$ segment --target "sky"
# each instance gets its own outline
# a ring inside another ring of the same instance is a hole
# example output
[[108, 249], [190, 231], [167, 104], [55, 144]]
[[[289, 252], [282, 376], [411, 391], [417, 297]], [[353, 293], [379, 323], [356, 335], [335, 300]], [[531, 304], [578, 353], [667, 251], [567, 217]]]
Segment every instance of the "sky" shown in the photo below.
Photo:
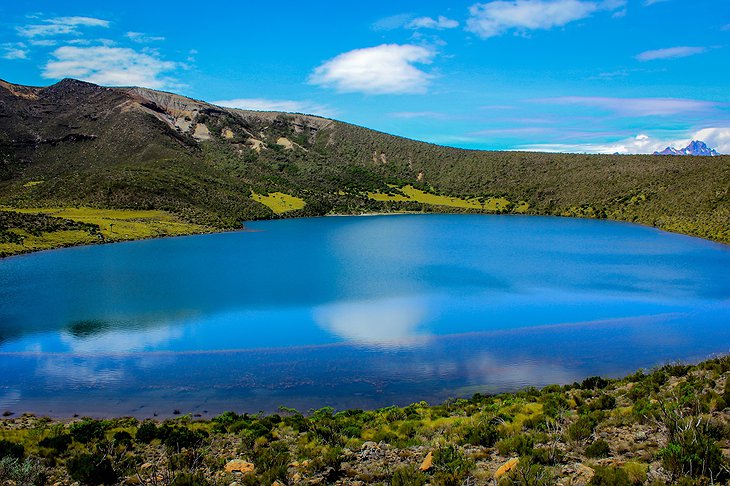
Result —
[[730, 0], [612, 0], [378, 1], [243, 1], [226, 3], [147, 1], [13, 1], [0, 2], [0, 78], [15, 84], [46, 86], [68, 76], [108, 86], [136, 85], [173, 92], [230, 107], [311, 113], [414, 139], [462, 148], [599, 153], [650, 153], [668, 146], [683, 147], [692, 139], [701, 139], [722, 153], [730, 153]]

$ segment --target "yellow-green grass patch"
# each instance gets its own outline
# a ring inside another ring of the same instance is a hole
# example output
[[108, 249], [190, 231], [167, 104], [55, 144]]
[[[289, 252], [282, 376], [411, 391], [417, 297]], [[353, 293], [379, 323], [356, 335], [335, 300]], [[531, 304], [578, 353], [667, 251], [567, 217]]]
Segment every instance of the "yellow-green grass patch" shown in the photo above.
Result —
[[491, 197], [482, 199], [478, 198], [465, 199], [456, 197], [431, 194], [408, 185], [400, 189], [401, 194], [390, 194], [379, 192], [368, 192], [368, 197], [373, 200], [382, 201], [405, 202], [416, 202], [424, 204], [446, 206], [467, 209], [477, 209], [493, 211], [498, 211], [507, 208], [510, 202], [504, 198]]
[[12, 211], [29, 214], [44, 214], [73, 221], [98, 225], [103, 238], [83, 230], [68, 230], [45, 232], [38, 237], [17, 229], [10, 230], [24, 237], [23, 243], [0, 243], [0, 254], [10, 254], [95, 243], [102, 241], [119, 241], [210, 232], [212, 228], [185, 222], [174, 215], [164, 211], [152, 210], [130, 210], [100, 209], [84, 207], [74, 208], [22, 208], [0, 207], [0, 211]]
[[251, 196], [252, 199], [270, 208], [274, 213], [279, 214], [304, 208], [306, 203], [303, 199], [281, 192], [275, 192], [264, 195], [258, 194], [254, 192]]
[[31, 187], [39, 185], [43, 183], [45, 181], [30, 181], [24, 184], [23, 183], [23, 187]]

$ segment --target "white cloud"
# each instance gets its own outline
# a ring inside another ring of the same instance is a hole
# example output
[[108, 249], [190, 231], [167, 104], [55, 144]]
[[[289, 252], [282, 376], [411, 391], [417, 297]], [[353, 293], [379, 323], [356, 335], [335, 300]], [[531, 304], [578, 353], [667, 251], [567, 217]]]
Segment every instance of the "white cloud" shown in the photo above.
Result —
[[589, 153], [650, 154], [656, 151], [660, 151], [668, 147], [683, 148], [693, 140], [702, 140], [710, 147], [722, 154], [730, 154], [730, 127], [712, 127], [685, 133], [683, 137], [670, 139], [653, 137], [646, 134], [642, 134], [613, 142], [595, 143], [553, 144], [531, 144], [517, 147], [521, 150], [526, 150], [544, 152]]
[[562, 97], [538, 99], [531, 101], [542, 103], [562, 105], [578, 105], [599, 108], [625, 116], [662, 116], [686, 113], [707, 112], [713, 110], [717, 105], [713, 102], [698, 100], [675, 98], [631, 98], [567, 96]]
[[644, 0], [644, 6], [650, 6], [658, 3], [662, 3], [667, 1], [669, 0]]
[[413, 64], [428, 64], [435, 55], [434, 51], [424, 47], [413, 45], [384, 44], [379, 46], [354, 50], [341, 54], [317, 67], [308, 79], [310, 83], [335, 89], [340, 92], [359, 92], [369, 94], [390, 94], [425, 93], [431, 76], [418, 68]]
[[478, 3], [470, 7], [470, 17], [467, 21], [467, 30], [474, 33], [483, 38], [488, 38], [501, 35], [512, 29], [525, 30], [549, 29], [562, 26], [574, 21], [588, 17], [595, 12], [602, 10], [614, 10], [624, 6], [626, 1], [622, 0], [587, 1], [576, 0], [498, 0], [485, 3]]
[[178, 64], [174, 62], [164, 61], [152, 53], [141, 53], [129, 48], [109, 47], [103, 46], [87, 47], [63, 46], [53, 51], [52, 55], [56, 59], [47, 62], [42, 73], [43, 78], [56, 79], [71, 77], [103, 85], [140, 86], [154, 88], [176, 87], [175, 81], [163, 74], [177, 68]]
[[125, 33], [125, 37], [126, 37], [132, 41], [138, 43], [148, 43], [160, 41], [164, 41], [166, 37], [158, 36], [151, 36], [143, 33], [130, 31], [130, 32]]
[[660, 59], [670, 59], [686, 57], [706, 52], [707, 48], [703, 47], [683, 46], [676, 47], [666, 48], [661, 49], [645, 51], [635, 56], [636, 59], [643, 62]]
[[442, 16], [440, 16], [436, 19], [429, 17], [419, 17], [412, 20], [406, 24], [406, 28], [413, 29], [418, 29], [422, 28], [442, 30], [455, 28], [459, 26], [459, 22], [455, 20]]
[[714, 148], [718, 153], [725, 154], [730, 154], [730, 127], [713, 127], [711, 128], [704, 128], [694, 133], [691, 138], [694, 140], [703, 140], [710, 148]]
[[423, 330], [419, 329], [427, 314], [427, 307], [424, 301], [418, 298], [408, 298], [402, 297], [368, 301], [342, 302], [318, 307], [314, 312], [315, 321], [322, 327], [350, 342], [362, 345], [379, 346], [407, 346], [422, 343], [429, 335]]
[[43, 20], [41, 24], [32, 24], [17, 28], [19, 35], [26, 37], [53, 36], [58, 35], [79, 34], [78, 27], [101, 27], [105, 28], [109, 27], [109, 21], [90, 17], [60, 17]]
[[329, 117], [334, 116], [335, 111], [327, 106], [308, 101], [280, 100], [276, 100], [260, 98], [240, 98], [234, 99], [213, 101], [210, 103], [220, 106], [247, 110], [266, 111], [277, 111], [313, 114]]
[[2, 54], [0, 54], [0, 57], [10, 60], [27, 59], [29, 51], [26, 48], [25, 44], [21, 43], [10, 43], [2, 45], [0, 48], [2, 50]]

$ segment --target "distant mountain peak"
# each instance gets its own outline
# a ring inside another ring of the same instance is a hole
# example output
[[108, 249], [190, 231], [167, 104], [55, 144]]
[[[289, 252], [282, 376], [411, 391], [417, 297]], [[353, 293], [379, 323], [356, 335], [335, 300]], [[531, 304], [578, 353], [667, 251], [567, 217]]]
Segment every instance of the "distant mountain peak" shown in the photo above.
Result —
[[689, 156], [716, 156], [720, 155], [716, 150], [708, 147], [705, 142], [697, 140], [692, 140], [684, 149], [677, 149], [673, 147], [668, 147], [660, 152], [655, 150], [654, 155], [661, 155], [678, 156], [682, 155]]

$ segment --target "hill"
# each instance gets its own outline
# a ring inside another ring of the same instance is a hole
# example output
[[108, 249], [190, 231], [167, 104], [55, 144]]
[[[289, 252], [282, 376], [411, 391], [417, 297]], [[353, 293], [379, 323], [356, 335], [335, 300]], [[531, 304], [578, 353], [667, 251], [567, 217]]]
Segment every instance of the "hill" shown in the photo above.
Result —
[[[700, 158], [474, 151], [444, 147], [397, 137], [341, 122], [307, 115], [228, 109], [169, 93], [140, 88], [109, 88], [69, 79], [47, 87], [27, 87], [0, 81], [0, 208], [18, 213], [0, 220], [0, 255], [65, 245], [239, 228], [242, 221], [266, 218], [400, 211], [465, 211], [559, 215], [624, 220], [730, 243], [730, 156]], [[38, 214], [45, 214], [45, 226], [37, 226]], [[68, 221], [92, 227], [68, 227]]]

